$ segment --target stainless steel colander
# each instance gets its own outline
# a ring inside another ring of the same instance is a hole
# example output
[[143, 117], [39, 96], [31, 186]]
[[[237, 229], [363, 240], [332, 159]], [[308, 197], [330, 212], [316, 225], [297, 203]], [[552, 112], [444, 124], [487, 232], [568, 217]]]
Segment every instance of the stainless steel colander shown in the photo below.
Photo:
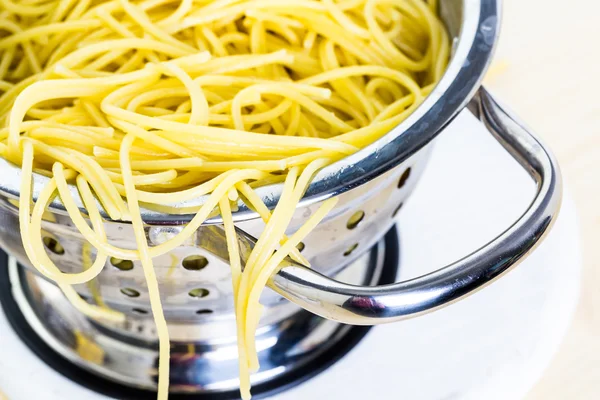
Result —
[[[480, 83], [489, 62], [498, 32], [498, 2], [494, 0], [448, 0], [440, 3], [440, 14], [454, 40], [453, 56], [445, 75], [427, 99], [411, 116], [381, 139], [355, 154], [320, 171], [311, 184], [289, 227], [289, 233], [295, 232], [326, 198], [338, 196], [340, 201], [331, 213], [302, 244], [304, 254], [313, 264], [312, 270], [286, 259], [268, 285], [275, 291], [266, 293], [261, 300], [266, 308], [259, 332], [259, 344], [268, 347], [269, 333], [298, 311], [296, 305], [331, 320], [360, 325], [372, 325], [417, 315], [442, 307], [483, 287], [512, 268], [536, 246], [552, 225], [560, 206], [561, 186], [558, 168], [552, 156], [526, 128], [499, 105]], [[350, 266], [364, 265], [365, 252], [373, 247], [394, 223], [394, 217], [414, 187], [425, 166], [431, 142], [468, 103], [470, 112], [475, 113], [504, 148], [530, 173], [538, 188], [535, 198], [522, 216], [497, 238], [465, 258], [422, 277], [386, 286], [373, 287], [357, 285], [369, 283], [362, 278], [353, 280], [352, 285], [330, 278]], [[224, 235], [217, 217], [205, 223], [184, 245], [154, 260], [167, 320], [174, 341], [204, 343], [228, 348], [235, 339], [232, 292]], [[148, 359], [133, 361], [115, 360], [117, 336], [150, 341], [154, 340], [144, 277], [138, 261], [111, 259], [95, 284], [106, 304], [127, 314], [126, 324], [118, 325], [97, 321], [83, 323], [80, 318], [63, 316], [69, 332], [77, 330], [87, 334], [96, 346], [113, 355], [112, 362], [87, 360], [75, 350], [62, 350], [66, 357], [114, 380], [143, 387], [153, 387], [152, 373], [129, 370], [131, 365], [151, 365], [157, 353], [149, 349]], [[51, 258], [65, 272], [81, 272], [84, 241], [57, 200], [52, 204], [51, 215], [43, 224], [45, 240]], [[20, 169], [1, 159], [0, 241], [2, 246], [23, 265], [30, 265], [22, 247], [16, 207], [8, 200], [18, 198]], [[204, 197], [180, 204], [173, 204], [169, 213], [143, 209], [149, 245], [157, 245], [172, 237], [190, 217], [185, 210], [203, 203]], [[259, 217], [241, 204], [234, 216], [244, 260], [264, 226]], [[54, 286], [28, 273], [26, 280], [36, 288], [33, 298], [38, 302], [52, 303], [55, 309], [69, 308]], [[128, 248], [136, 247], [131, 225], [108, 220], [105, 225], [110, 243]], [[258, 189], [267, 206], [274, 207], [282, 187], [274, 185]], [[228, 379], [215, 380], [211, 390], [235, 387], [234, 373]], [[34, 199], [48, 179], [42, 176], [35, 176]], [[80, 295], [91, 297], [90, 285], [77, 285]], [[282, 303], [280, 295], [291, 301]], [[192, 390], [207, 391], [205, 386]], [[267, 374], [254, 380], [268, 379]], [[76, 188], [71, 189], [78, 200]]]

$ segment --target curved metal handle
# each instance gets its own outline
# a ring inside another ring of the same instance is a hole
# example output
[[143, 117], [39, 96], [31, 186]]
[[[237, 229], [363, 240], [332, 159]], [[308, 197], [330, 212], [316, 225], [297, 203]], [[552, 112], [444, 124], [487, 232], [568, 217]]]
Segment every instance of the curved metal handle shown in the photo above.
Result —
[[514, 267], [535, 248], [549, 230], [559, 211], [562, 194], [561, 179], [558, 165], [547, 149], [513, 117], [500, 106], [485, 88], [481, 87], [468, 107], [481, 121], [506, 150], [527, 170], [538, 186], [536, 196], [524, 214], [504, 232], [489, 243], [462, 259], [429, 274], [413, 279], [389, 285], [373, 287], [363, 287], [345, 284], [322, 275], [304, 266], [288, 261], [270, 281], [269, 286], [283, 296], [306, 309], [326, 318], [354, 325], [372, 325], [396, 321], [426, 313], [450, 304], [484, 287]]

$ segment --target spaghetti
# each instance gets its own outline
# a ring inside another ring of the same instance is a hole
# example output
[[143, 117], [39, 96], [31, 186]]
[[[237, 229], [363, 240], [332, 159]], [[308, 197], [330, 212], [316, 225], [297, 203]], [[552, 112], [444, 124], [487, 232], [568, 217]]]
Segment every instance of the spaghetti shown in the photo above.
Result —
[[[288, 237], [285, 230], [316, 171], [368, 145], [405, 119], [422, 101], [443, 74], [449, 55], [449, 42], [432, 0], [121, 0], [0, 0], [0, 155], [23, 168], [18, 217], [24, 246], [31, 263], [45, 276], [55, 281], [76, 306], [92, 318], [123, 319], [97, 299], [95, 305], [82, 301], [71, 285], [90, 282], [100, 273], [108, 257], [141, 261], [148, 286], [151, 307], [158, 333], [160, 357], [158, 399], [168, 398], [169, 334], [151, 258], [170, 252], [189, 238], [216, 209], [222, 216], [230, 260], [239, 346], [240, 387], [243, 399], [250, 399], [250, 373], [259, 368], [253, 336], [260, 319], [260, 294], [281, 261], [288, 256], [307, 264], [296, 247], [335, 205], [336, 199], [326, 200], [302, 227]], [[79, 274], [65, 274], [48, 258], [41, 237], [41, 220], [52, 199], [57, 193], [79, 232], [98, 255]], [[205, 195], [206, 200], [179, 234], [161, 245], [148, 247], [139, 203], [164, 206]], [[230, 204], [240, 199], [261, 216], [266, 226], [242, 269]], [[134, 251], [108, 244], [96, 199], [110, 220], [132, 222], [138, 249]], [[279, 181], [283, 187], [277, 206], [271, 212], [253, 189]], [[43, 173], [51, 178], [31, 209], [33, 173]], [[88, 213], [84, 217], [72, 197], [69, 184], [76, 184]]]

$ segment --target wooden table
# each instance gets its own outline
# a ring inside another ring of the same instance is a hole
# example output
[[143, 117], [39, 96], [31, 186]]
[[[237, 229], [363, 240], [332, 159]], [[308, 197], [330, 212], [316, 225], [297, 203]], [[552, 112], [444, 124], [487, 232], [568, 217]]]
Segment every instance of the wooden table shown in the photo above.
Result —
[[486, 84], [550, 145], [559, 161], [568, 190], [574, 197], [577, 204], [583, 241], [584, 263], [582, 294], [576, 315], [559, 351], [543, 377], [530, 393], [526, 400], [552, 400], [556, 399], [583, 400], [600, 399], [600, 148], [600, 61], [598, 40], [600, 36], [600, 2], [588, 0], [505, 0], [501, 37], [495, 60]]

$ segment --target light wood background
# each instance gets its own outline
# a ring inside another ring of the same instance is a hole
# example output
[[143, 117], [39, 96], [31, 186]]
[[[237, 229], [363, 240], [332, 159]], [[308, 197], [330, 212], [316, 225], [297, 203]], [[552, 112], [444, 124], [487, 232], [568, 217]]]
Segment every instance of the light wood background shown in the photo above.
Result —
[[[585, 400], [600, 399], [600, 136], [600, 2], [596, 0], [505, 0], [501, 35], [498, 49], [486, 85], [517, 113], [553, 150], [559, 161], [568, 190], [576, 198], [583, 241], [584, 261], [582, 293], [577, 311], [568, 333], [557, 355], [541, 379], [530, 393], [526, 400]], [[564, 268], [575, 267], [567, 264]]]

